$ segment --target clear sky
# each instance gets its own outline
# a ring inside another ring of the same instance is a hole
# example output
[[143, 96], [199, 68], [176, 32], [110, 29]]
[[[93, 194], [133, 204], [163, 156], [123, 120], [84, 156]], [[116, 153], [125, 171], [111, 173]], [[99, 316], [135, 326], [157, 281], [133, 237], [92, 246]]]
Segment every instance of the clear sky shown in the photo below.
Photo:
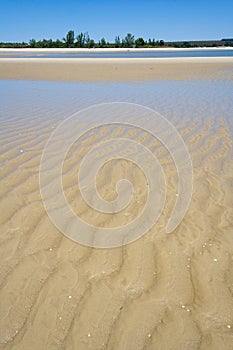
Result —
[[28, 41], [32, 38], [38, 39], [62, 39], [71, 28], [75, 33], [88, 31], [91, 38], [97, 41], [103, 37], [108, 41], [114, 41], [116, 35], [123, 37], [129, 32], [137, 37], [141, 36], [145, 39], [151, 38], [167, 40], [192, 40], [219, 39], [233, 36], [233, 22], [232, 18], [233, 8], [233, 0], [224, 0], [220, 1], [212, 0], [126, 0], [113, 1], [109, 0], [98, 1], [93, 0], [0, 0], [0, 41]]

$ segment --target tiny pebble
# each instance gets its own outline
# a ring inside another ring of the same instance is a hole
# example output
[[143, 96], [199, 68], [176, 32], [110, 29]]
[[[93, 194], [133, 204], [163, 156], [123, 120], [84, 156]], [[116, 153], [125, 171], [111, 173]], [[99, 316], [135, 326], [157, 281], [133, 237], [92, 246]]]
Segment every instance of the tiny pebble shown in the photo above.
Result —
[[90, 337], [91, 337], [91, 333], [88, 333], [87, 336]]
[[176, 193], [176, 197], [178, 197], [178, 193]]
[[226, 327], [230, 329], [231, 327], [231, 325], [226, 325], [228, 326]]
[[152, 334], [150, 333], [147, 334], [148, 338], [151, 338]]
[[71, 299], [72, 297], [73, 296], [69, 295], [68, 298]]
[[25, 151], [22, 149], [20, 149], [20, 153], [23, 153]]
[[185, 305], [180, 305], [182, 306], [180, 307], [184, 309], [185, 307]]
[[20, 330], [16, 330], [16, 335], [19, 331]]
[[190, 312], [191, 310], [189, 308], [185, 311]]
[[52, 251], [54, 249], [50, 248], [49, 247], [49, 251]]
[[219, 260], [215, 258], [214, 257], [214, 261], [217, 262]]

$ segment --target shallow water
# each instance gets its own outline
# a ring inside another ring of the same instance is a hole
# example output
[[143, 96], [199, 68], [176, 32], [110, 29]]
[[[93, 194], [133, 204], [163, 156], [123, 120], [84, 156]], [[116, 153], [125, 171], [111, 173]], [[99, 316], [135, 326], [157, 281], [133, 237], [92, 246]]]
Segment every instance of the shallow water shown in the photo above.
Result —
[[119, 52], [115, 51], [111, 52], [68, 52], [52, 53], [47, 51], [43, 48], [44, 52], [35, 52], [31, 51], [19, 53], [20, 52], [7, 52], [9, 53], [0, 52], [0, 57], [5, 58], [160, 58], [183, 57], [233, 57], [233, 50], [218, 50], [209, 49], [201, 50], [190, 50], [170, 51], [165, 49], [161, 51], [143, 51], [143, 48], [139, 53], [138, 51], [134, 52], [133, 51]]
[[[1, 231], [0, 254], [1, 258], [0, 297], [1, 302], [0, 341], [1, 349], [124, 349], [128, 350], [147, 349], [231, 349], [233, 340], [233, 275], [232, 270], [233, 234], [233, 160], [232, 156], [233, 122], [232, 77], [201, 81], [174, 81], [115, 83], [63, 83], [28, 81], [0, 81], [1, 153]], [[145, 180], [140, 172], [127, 162], [118, 162], [105, 166], [97, 180], [100, 193], [110, 201], [114, 192], [114, 183], [127, 174], [136, 187], [136, 201], [121, 213], [112, 215], [97, 213], [87, 207], [80, 198], [75, 176], [78, 159], [98, 142], [105, 138], [117, 136], [127, 137], [143, 143], [156, 153], [164, 170], [167, 182], [167, 201], [162, 215], [149, 232], [132, 244], [112, 249], [96, 249], [79, 245], [66, 237], [53, 225], [45, 211], [40, 195], [39, 182], [39, 168], [42, 152], [51, 133], [59, 123], [77, 111], [95, 104], [118, 101], [141, 104], [154, 109], [170, 121], [181, 134], [191, 155], [194, 173], [194, 185], [190, 207], [179, 227], [170, 234], [165, 234], [165, 228], [175, 201], [178, 183], [176, 169], [165, 147], [140, 130], [104, 127], [85, 137], [80, 145], [71, 149], [63, 168], [63, 184], [67, 199], [77, 214], [90, 223], [104, 227], [113, 227], [126, 224], [137, 215], [146, 198]]]

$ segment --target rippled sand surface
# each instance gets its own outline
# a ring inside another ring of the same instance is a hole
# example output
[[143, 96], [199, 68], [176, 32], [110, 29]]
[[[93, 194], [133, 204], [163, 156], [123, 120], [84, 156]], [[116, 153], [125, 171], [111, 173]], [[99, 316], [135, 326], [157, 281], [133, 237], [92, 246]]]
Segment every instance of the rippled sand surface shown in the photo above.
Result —
[[[63, 83], [28, 81], [0, 81], [1, 131], [1, 220], [0, 253], [1, 268], [0, 281], [0, 348], [21, 350], [62, 349], [84, 350], [89, 349], [140, 350], [144, 349], [169, 350], [204, 349], [219, 350], [232, 350], [233, 338], [233, 224], [233, 154], [232, 149], [233, 129], [232, 70], [226, 75], [199, 81], [163, 81], [128, 83]], [[178, 183], [176, 169], [165, 147], [142, 131], [118, 128], [102, 127], [95, 134], [85, 135], [81, 143], [71, 149], [63, 168], [63, 185], [68, 200], [77, 214], [90, 223], [104, 227], [113, 227], [126, 224], [139, 213], [147, 196], [144, 175], [127, 161], [118, 160], [103, 167], [97, 180], [99, 191], [105, 199], [110, 200], [115, 196], [114, 183], [124, 175], [134, 182], [136, 195], [131, 204], [122, 213], [111, 215], [95, 212], [86, 206], [80, 197], [75, 176], [77, 160], [98, 141], [116, 136], [128, 137], [144, 144], [156, 153], [164, 170], [167, 182], [167, 198], [164, 210], [158, 221], [147, 234], [137, 241], [126, 246], [112, 249], [98, 249], [82, 246], [70, 240], [57, 230], [46, 213], [41, 199], [39, 185], [39, 166], [43, 149], [51, 133], [60, 122], [76, 111], [94, 104], [112, 101], [126, 101], [140, 104], [153, 108], [171, 121], [183, 137], [191, 155], [194, 169], [194, 187], [190, 207], [179, 227], [169, 235], [165, 233], [166, 224], [175, 202]]]

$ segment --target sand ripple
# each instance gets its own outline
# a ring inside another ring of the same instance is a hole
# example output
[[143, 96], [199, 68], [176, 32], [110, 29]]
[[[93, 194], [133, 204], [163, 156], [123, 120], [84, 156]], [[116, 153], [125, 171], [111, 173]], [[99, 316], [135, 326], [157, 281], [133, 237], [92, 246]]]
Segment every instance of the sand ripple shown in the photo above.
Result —
[[[11, 104], [6, 101], [1, 113], [2, 122], [1, 151], [2, 172], [0, 209], [1, 215], [0, 253], [1, 259], [0, 288], [0, 344], [1, 349], [81, 349], [135, 350], [144, 349], [179, 350], [192, 349], [231, 350], [233, 341], [233, 269], [232, 248], [233, 196], [232, 128], [229, 119], [231, 104], [227, 94], [232, 83], [226, 81], [220, 78], [210, 83], [163, 82], [159, 85], [122, 85], [119, 90], [113, 85], [87, 85], [41, 86], [32, 81], [32, 94], [25, 88], [29, 96], [16, 97], [21, 85], [11, 87], [16, 100]], [[139, 130], [102, 128], [97, 135], [86, 135], [82, 141], [83, 149], [73, 146], [64, 165], [64, 188], [68, 200], [76, 212], [86, 220], [105, 227], [125, 224], [140, 212], [141, 206], [146, 201], [145, 180], [140, 171], [126, 162], [118, 162], [113, 169], [110, 164], [101, 170], [98, 182], [100, 192], [107, 198], [114, 196], [114, 182], [125, 173], [137, 187], [135, 201], [122, 213], [115, 216], [91, 212], [80, 198], [74, 175], [77, 168], [77, 156], [81, 156], [98, 140], [116, 135], [132, 138], [148, 146], [157, 154], [164, 169], [168, 185], [168, 196], [164, 212], [155, 226], [141, 239], [127, 246], [113, 249], [94, 249], [78, 245], [61, 234], [47, 216], [40, 197], [38, 169], [43, 148], [51, 132], [60, 121], [78, 108], [103, 100], [103, 91], [108, 100], [115, 99], [143, 102], [165, 114], [174, 124], [183, 136], [191, 154], [194, 166], [194, 190], [190, 208], [180, 226], [170, 235], [164, 234], [167, 220], [174, 204], [177, 187], [177, 176], [175, 167], [165, 148], [158, 142]], [[223, 96], [216, 93], [225, 87], [223, 103], [216, 106]], [[217, 102], [210, 107], [215, 92]], [[26, 101], [30, 96], [30, 104]]]

